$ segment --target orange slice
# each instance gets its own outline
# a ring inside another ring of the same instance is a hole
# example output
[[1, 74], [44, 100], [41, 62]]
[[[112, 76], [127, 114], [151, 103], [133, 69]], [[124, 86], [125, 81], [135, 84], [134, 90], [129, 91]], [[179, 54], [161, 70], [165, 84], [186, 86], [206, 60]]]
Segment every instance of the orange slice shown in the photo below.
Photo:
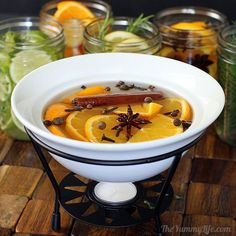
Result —
[[82, 20], [88, 18], [94, 18], [95, 16], [86, 6], [79, 2], [75, 1], [62, 1], [57, 4], [57, 10], [54, 15], [54, 16], [59, 22], [63, 23], [65, 20], [70, 19], [77, 19]]
[[191, 120], [192, 115], [191, 111], [191, 107], [190, 106], [186, 100], [181, 98], [165, 98], [157, 102], [163, 106], [161, 110], [160, 109], [160, 113], [165, 114], [163, 113], [171, 112], [175, 110], [179, 110], [180, 111], [177, 117], [175, 118], [178, 118], [182, 120], [187, 120], [185, 121]]
[[205, 22], [201, 21], [196, 21], [192, 22], [179, 22], [172, 25], [171, 26], [172, 28], [182, 30], [203, 30], [207, 28], [208, 28], [208, 26]]
[[65, 98], [64, 100], [63, 98], [63, 102], [68, 103], [66, 104], [71, 104], [72, 100], [77, 97], [82, 96], [86, 96], [102, 94], [108, 94], [111, 92], [107, 91], [106, 92], [106, 87], [104, 86], [92, 86], [94, 87], [89, 87], [74, 94]]
[[67, 104], [61, 103], [55, 103], [57, 104], [53, 104], [48, 107], [45, 113], [44, 118], [46, 120], [50, 120], [51, 122], [54, 118], [61, 117], [65, 117], [70, 114], [68, 113], [70, 112], [66, 112], [65, 109], [68, 109], [73, 107]]
[[[131, 107], [133, 111], [133, 113], [139, 113], [141, 117], [146, 118], [152, 118], [154, 116], [161, 110], [162, 106], [162, 105], [159, 104], [154, 102], [150, 102], [152, 103], [147, 103], [137, 104], [131, 105]], [[127, 105], [121, 105], [123, 106], [119, 106], [118, 109], [115, 110], [114, 113], [127, 113]]]
[[101, 114], [102, 109], [98, 108], [94, 108], [90, 110], [88, 110], [76, 111], [71, 113], [67, 118], [66, 120], [66, 124], [65, 129], [71, 138], [73, 138], [77, 140], [86, 141], [88, 141], [87, 137], [86, 139], [85, 128], [85, 124], [88, 119], [96, 115]]
[[169, 137], [183, 132], [183, 127], [181, 126], [175, 126], [173, 123], [173, 119], [167, 116], [161, 114], [157, 114], [151, 121], [152, 123], [146, 125], [141, 129], [136, 132], [137, 133], [133, 135], [128, 142], [140, 142], [154, 140]]
[[[119, 124], [120, 123], [116, 120], [118, 116], [116, 115], [96, 115], [98, 116], [94, 116], [87, 120], [85, 127], [86, 136], [90, 142], [99, 143], [112, 143], [108, 141], [102, 141], [102, 136], [104, 135], [109, 138], [114, 140], [116, 144], [117, 143], [123, 143], [127, 142], [127, 140], [125, 130], [121, 132], [120, 133], [118, 137], [116, 137], [116, 130], [112, 130], [113, 127]], [[100, 125], [103, 121], [106, 125], [105, 129], [99, 129], [99, 123]]]
[[205, 22], [201, 21], [196, 21], [192, 22], [181, 22], [171, 25], [172, 28], [178, 30], [196, 31], [202, 31], [200, 32], [196, 32], [202, 36], [206, 36], [209, 35], [214, 34], [214, 32], [211, 28], [210, 30], [209, 27]]
[[68, 136], [66, 134], [65, 130], [60, 126], [54, 125], [49, 126], [47, 127], [49, 131], [56, 135], [61, 137], [68, 138]]

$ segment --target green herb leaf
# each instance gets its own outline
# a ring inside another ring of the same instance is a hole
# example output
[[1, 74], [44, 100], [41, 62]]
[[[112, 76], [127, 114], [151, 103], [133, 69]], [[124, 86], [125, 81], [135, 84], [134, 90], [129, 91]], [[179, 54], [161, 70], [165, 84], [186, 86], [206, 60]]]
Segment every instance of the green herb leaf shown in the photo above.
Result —
[[140, 26], [147, 23], [153, 16], [154, 15], [146, 16], [145, 18], [143, 14], [141, 14], [138, 18], [134, 20], [132, 18], [129, 22], [129, 24], [126, 30], [127, 31], [133, 33], [137, 33], [138, 30]]
[[103, 40], [109, 29], [109, 26], [113, 23], [114, 19], [109, 17], [109, 15], [106, 15], [105, 19], [103, 21], [99, 22], [98, 27], [98, 39]]

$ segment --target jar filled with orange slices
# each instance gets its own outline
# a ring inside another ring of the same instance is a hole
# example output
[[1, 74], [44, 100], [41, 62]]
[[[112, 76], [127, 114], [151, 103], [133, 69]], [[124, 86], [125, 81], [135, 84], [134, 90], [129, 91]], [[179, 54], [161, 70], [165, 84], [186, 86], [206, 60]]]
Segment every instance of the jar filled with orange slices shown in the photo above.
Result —
[[111, 15], [111, 9], [110, 5], [103, 1], [99, 0], [65, 0], [62, 1], [58, 0], [54, 0], [56, 1], [51, 1], [45, 4], [42, 8], [40, 12], [40, 18], [53, 18], [59, 22], [63, 25], [66, 42], [66, 46], [64, 56], [68, 57], [82, 54], [81, 47], [83, 40], [84, 27], [93, 21], [99, 18], [104, 18]]
[[162, 37], [162, 48], [160, 52], [160, 56], [167, 57], [185, 62], [201, 69], [216, 78], [216, 68], [217, 70], [216, 60], [217, 34], [220, 29], [227, 25], [227, 19], [225, 15], [213, 9], [197, 7], [177, 7], [173, 8], [170, 8], [163, 10], [156, 14], [154, 21], [161, 33]]
[[150, 54], [154, 55], [158, 54], [161, 47], [161, 38], [160, 33], [156, 26], [151, 22], [149, 21], [152, 16], [144, 16], [142, 13], [138, 18], [124, 17], [107, 18], [100, 20], [95, 21], [91, 23], [85, 28], [84, 37], [84, 46], [83, 48], [85, 53], [115, 52], [130, 52], [135, 53]]

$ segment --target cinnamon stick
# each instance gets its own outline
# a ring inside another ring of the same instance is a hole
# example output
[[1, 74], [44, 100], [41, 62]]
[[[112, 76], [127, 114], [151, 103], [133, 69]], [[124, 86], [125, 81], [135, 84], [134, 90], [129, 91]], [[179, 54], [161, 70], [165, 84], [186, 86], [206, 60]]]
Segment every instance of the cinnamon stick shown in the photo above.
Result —
[[122, 104], [138, 103], [143, 102], [146, 97], [150, 97], [154, 101], [159, 99], [163, 97], [161, 93], [159, 92], [144, 92], [142, 93], [138, 92], [140, 93], [120, 94], [109, 94], [105, 95], [85, 96], [77, 97], [71, 101], [74, 106], [88, 106], [86, 105], [90, 104], [93, 106], [104, 106]]

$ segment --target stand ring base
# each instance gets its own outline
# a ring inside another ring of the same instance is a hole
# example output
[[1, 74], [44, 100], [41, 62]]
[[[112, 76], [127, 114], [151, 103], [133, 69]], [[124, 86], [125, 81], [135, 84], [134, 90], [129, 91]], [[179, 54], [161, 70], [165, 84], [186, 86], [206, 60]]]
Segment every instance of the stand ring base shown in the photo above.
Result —
[[[59, 186], [61, 195], [61, 200], [60, 202], [62, 206], [72, 217], [87, 223], [99, 226], [112, 227], [127, 227], [142, 223], [151, 219], [154, 218], [156, 213], [155, 206], [161, 191], [163, 185], [166, 179], [160, 175], [154, 177], [146, 180], [134, 183], [137, 189], [137, 195], [132, 199], [122, 203], [108, 203], [100, 201], [94, 194], [94, 189], [98, 182], [94, 181], [87, 183], [83, 182], [76, 174], [70, 173], [62, 180]], [[169, 206], [172, 200], [173, 194], [173, 190], [171, 184], [166, 194], [162, 205], [159, 214], [165, 211]]]

